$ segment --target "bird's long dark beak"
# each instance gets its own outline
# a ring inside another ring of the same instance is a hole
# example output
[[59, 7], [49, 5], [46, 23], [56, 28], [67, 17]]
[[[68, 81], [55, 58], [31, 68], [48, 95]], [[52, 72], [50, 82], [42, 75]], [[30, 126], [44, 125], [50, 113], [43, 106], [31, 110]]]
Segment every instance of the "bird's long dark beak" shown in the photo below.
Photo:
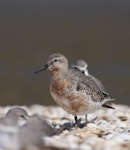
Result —
[[48, 64], [45, 64], [44, 66], [39, 69], [34, 72], [37, 73], [38, 73], [44, 70], [48, 69]]

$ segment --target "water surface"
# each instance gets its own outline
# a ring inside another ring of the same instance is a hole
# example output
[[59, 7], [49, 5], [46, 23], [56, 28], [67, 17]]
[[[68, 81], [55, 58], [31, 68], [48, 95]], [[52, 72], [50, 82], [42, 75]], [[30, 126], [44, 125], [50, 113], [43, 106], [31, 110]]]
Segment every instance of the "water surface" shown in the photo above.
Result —
[[25, 104], [27, 105], [35, 103], [46, 105], [55, 104], [52, 99], [49, 92], [49, 72], [43, 72], [37, 75], [34, 73], [36, 69], [45, 63], [49, 55], [56, 52], [59, 52], [63, 54], [68, 58], [70, 63], [74, 63], [78, 59], [84, 59], [88, 62], [90, 72], [101, 80], [110, 94], [117, 99], [117, 103], [130, 104], [130, 99], [129, 101], [130, 93], [129, 91], [130, 87], [130, 33], [130, 1], [113, 0], [106, 1], [62, 0], [63, 1], [57, 0], [56, 1], [50, 0], [44, 0], [31, 1], [27, 0], [19, 1], [11, 1], [7, 0], [5, 1], [0, 1], [0, 75], [0, 93], [1, 105]]

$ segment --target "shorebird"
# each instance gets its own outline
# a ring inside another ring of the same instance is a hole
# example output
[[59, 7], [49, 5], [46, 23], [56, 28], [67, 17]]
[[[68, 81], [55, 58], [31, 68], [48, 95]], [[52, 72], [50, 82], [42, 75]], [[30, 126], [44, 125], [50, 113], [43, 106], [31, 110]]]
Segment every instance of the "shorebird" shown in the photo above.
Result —
[[25, 109], [24, 109], [20, 107], [14, 107], [10, 109], [9, 109], [7, 113], [6, 112], [5, 116], [0, 118], [0, 125], [5, 125], [6, 128], [6, 124], [8, 126], [21, 126], [26, 123], [27, 120], [29, 116]]
[[66, 57], [64, 55], [57, 53], [50, 55], [46, 64], [38, 70], [34, 72], [36, 73], [40, 72], [44, 70], [48, 70], [51, 71], [50, 90], [51, 95], [56, 103], [66, 111], [74, 116], [75, 120], [75, 124], [77, 124], [77, 116], [80, 115], [86, 115], [95, 111], [103, 107], [109, 107], [108, 102], [114, 100], [107, 94], [101, 91], [97, 84], [93, 81], [91, 77], [85, 75], [79, 71], [75, 69], [69, 69], [68, 65], [68, 61]]
[[18, 138], [18, 136], [19, 128], [24, 125], [27, 121], [28, 117], [29, 117], [27, 111], [22, 108], [18, 107], [14, 107], [10, 109], [6, 114], [6, 115], [0, 118], [0, 149], [6, 149], [10, 150], [19, 149]]
[[32, 115], [34, 116], [30, 116], [30, 117], [25, 125], [21, 127], [21, 128], [18, 134], [20, 146], [22, 150], [23, 147], [23, 149], [29, 146], [31, 146], [42, 147], [43, 145], [43, 137], [51, 136], [55, 134], [56, 132], [55, 133], [55, 128], [54, 128], [45, 120], [39, 117], [40, 116]]
[[[45, 120], [36, 115], [30, 116], [29, 117], [27, 113], [23, 108], [17, 107], [10, 109], [4, 117], [0, 118], [0, 149], [6, 149], [10, 150], [19, 149], [25, 149], [30, 146], [42, 147], [43, 145], [43, 137], [50, 136], [56, 134], [56, 130]], [[22, 123], [24, 119], [26, 122], [27, 123], [21, 124], [20, 122], [22, 121]]]
[[77, 69], [82, 72], [85, 76], [90, 76], [98, 86], [100, 89], [100, 90], [109, 95], [110, 94], [106, 93], [106, 90], [101, 81], [95, 77], [91, 74], [89, 73], [88, 68], [88, 64], [83, 60], [77, 60], [76, 64], [72, 65], [71, 66], [72, 69]]

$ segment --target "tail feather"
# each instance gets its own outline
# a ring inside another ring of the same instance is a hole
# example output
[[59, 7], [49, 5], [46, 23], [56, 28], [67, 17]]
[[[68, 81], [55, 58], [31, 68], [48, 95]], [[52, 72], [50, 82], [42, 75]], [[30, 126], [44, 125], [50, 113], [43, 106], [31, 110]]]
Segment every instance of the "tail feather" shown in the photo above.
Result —
[[102, 107], [113, 109], [115, 109], [115, 108], [107, 104], [103, 104]]
[[102, 104], [104, 104], [108, 102], [115, 101], [115, 99], [110, 99], [112, 98], [108, 99], [104, 99], [102, 102]]
[[102, 103], [102, 107], [113, 109], [116, 109], [110, 105], [112, 104], [108, 102], [115, 101], [115, 99], [104, 99]]

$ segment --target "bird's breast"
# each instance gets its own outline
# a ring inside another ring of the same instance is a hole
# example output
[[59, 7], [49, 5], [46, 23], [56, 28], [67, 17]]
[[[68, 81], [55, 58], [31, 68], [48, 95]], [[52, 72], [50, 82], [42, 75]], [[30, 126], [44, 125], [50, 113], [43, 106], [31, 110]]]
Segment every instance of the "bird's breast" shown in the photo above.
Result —
[[66, 79], [61, 76], [62, 75], [56, 74], [56, 75], [52, 77], [50, 84], [50, 89], [51, 93], [53, 93], [58, 97], [62, 96], [62, 97], [66, 95], [67, 93], [68, 95], [67, 91], [69, 90], [66, 90], [70, 88], [70, 84], [69, 80]]

